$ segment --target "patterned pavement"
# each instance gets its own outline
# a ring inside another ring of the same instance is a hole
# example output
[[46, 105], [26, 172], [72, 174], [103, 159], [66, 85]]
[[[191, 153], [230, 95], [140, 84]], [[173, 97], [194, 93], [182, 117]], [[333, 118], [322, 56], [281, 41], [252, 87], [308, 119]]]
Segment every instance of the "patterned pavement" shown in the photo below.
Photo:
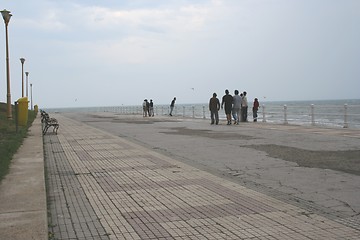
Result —
[[50, 239], [253, 239], [263, 240], [284, 239], [360, 239], [360, 229], [358, 224], [350, 225], [291, 204], [218, 177], [185, 164], [146, 148], [76, 121], [57, 115], [57, 119], [61, 123], [58, 135], [48, 134], [44, 136], [44, 150], [46, 165]]

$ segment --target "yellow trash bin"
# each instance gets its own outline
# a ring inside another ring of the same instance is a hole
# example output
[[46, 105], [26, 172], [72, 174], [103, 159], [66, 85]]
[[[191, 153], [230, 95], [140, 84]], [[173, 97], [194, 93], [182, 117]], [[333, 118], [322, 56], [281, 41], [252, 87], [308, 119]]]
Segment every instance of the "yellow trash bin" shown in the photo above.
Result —
[[28, 121], [28, 98], [26, 97], [22, 97], [24, 98], [19, 98], [17, 102], [18, 102], [18, 125], [21, 126], [26, 126]]

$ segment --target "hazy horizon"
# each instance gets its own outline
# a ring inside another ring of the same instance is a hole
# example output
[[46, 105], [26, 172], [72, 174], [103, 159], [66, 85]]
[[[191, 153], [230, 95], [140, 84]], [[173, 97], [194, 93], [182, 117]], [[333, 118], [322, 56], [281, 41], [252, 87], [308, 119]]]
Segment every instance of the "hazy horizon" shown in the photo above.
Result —
[[[360, 106], [360, 99], [343, 99], [311, 100], [289, 100], [281, 101], [283, 100], [275, 101], [270, 101], [264, 100], [266, 101], [259, 99], [260, 105], [265, 104], [269, 104], [273, 105], [277, 103], [284, 104], [292, 104], [297, 103], [300, 105], [306, 103], [312, 104], [321, 103], [332, 105], [331, 102], [337, 102], [336, 105], [343, 104], [347, 104], [350, 106], [356, 106], [356, 107]], [[142, 102], [139, 103], [126, 105], [102, 105], [88, 106], [84, 106], [52, 107], [40, 107], [40, 109], [56, 109], [87, 108], [92, 108], [105, 107], [103, 108], [112, 107], [142, 107]], [[203, 102], [194, 103], [190, 103], [176, 102], [175, 107], [177, 106], [190, 105], [188, 106], [195, 105], [203, 105], [207, 106], [208, 102], [210, 98], [207, 101]], [[154, 102], [154, 106], [170, 106], [170, 102], [168, 103], [160, 103]], [[248, 99], [249, 104], [251, 107], [253, 103], [253, 99]], [[221, 103], [221, 96], [219, 99]]]

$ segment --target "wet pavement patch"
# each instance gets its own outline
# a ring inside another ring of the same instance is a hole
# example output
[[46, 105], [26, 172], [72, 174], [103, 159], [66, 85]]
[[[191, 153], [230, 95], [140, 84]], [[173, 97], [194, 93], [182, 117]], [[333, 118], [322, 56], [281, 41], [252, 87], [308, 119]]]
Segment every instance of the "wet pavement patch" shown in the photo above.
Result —
[[128, 118], [130, 119], [122, 118], [115, 118], [111, 121], [114, 122], [119, 123], [136, 124], [152, 124], [160, 122], [178, 122], [180, 121], [172, 120], [157, 119], [151, 118], [146, 118], [146, 117], [142, 119], [136, 119]]
[[112, 116], [107, 116], [91, 115], [87, 115], [92, 119], [87, 120], [83, 120], [83, 122], [111, 122], [118, 123], [137, 124], [153, 124], [159, 122], [178, 122], [180, 121], [169, 119], [158, 119], [150, 117], [147, 117], [135, 119], [130, 117], [129, 118], [123, 117], [120, 118]]
[[241, 146], [244, 147], [251, 148], [256, 150], [263, 151], [267, 153], [269, 157], [278, 158], [287, 161], [296, 162], [299, 166], [304, 167], [327, 169], [331, 169], [333, 170], [340, 171], [357, 175], [360, 175], [360, 150], [334, 151], [314, 151], [296, 148], [292, 147], [269, 144], [270, 145], [253, 145]]
[[236, 133], [220, 132], [208, 130], [198, 129], [191, 129], [184, 127], [177, 127], [175, 128], [170, 128], [170, 130], [174, 130], [175, 131], [160, 132], [162, 133], [176, 135], [196, 136], [210, 138], [214, 139], [231, 140], [246, 140], [255, 139], [255, 138], [251, 136], [238, 134]]

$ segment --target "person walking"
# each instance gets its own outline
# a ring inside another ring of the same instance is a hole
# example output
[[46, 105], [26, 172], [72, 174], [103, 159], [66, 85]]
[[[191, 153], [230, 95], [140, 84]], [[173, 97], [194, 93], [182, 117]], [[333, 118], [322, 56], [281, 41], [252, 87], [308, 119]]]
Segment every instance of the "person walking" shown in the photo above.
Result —
[[172, 116], [172, 114], [175, 104], [176, 98], [175, 96], [171, 102], [170, 107], [170, 114], [168, 115]]
[[241, 116], [241, 104], [242, 100], [240, 96], [239, 97], [239, 92], [240, 91], [236, 90], [234, 92], [235, 95], [233, 97], [233, 115], [235, 120], [234, 124], [239, 124]]
[[213, 97], [209, 99], [209, 108], [211, 115], [211, 124], [213, 125], [215, 122], [217, 126], [219, 122], [219, 116], [218, 112], [220, 108], [220, 102], [218, 98], [216, 93], [213, 93]]
[[222, 98], [221, 108], [223, 108], [225, 104], [225, 112], [227, 120], [227, 125], [231, 125], [231, 114], [232, 108], [233, 98], [229, 93], [228, 89], [225, 90], [225, 94]]
[[243, 92], [242, 105], [242, 121], [246, 122], [248, 121], [247, 118], [248, 112], [247, 114], [248, 108], [247, 93], [246, 91]]
[[257, 122], [258, 115], [259, 103], [258, 99], [256, 98], [255, 97], [253, 104], [253, 110], [252, 108], [253, 114], [253, 121], [256, 122]]

